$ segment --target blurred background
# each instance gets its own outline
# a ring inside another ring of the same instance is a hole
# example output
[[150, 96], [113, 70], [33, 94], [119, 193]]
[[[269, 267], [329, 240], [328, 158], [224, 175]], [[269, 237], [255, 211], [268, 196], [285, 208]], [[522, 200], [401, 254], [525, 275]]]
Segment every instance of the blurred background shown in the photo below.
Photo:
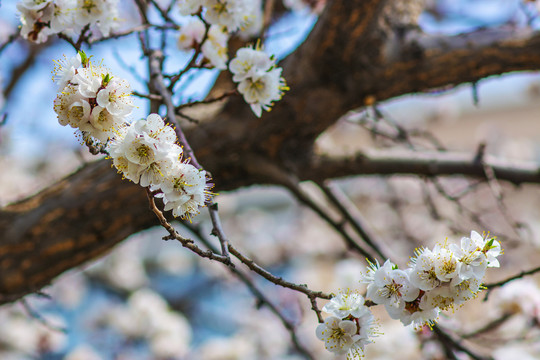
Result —
[[[129, 237], [106, 257], [59, 277], [43, 294], [0, 308], [0, 359], [134, 360], [143, 359], [239, 359], [302, 359], [291, 344], [290, 335], [278, 318], [265, 307], [260, 307], [247, 288], [222, 266], [194, 256], [176, 243], [162, 241], [165, 230], [156, 227]], [[363, 177], [336, 180], [335, 185], [345, 193], [399, 266], [405, 266], [416, 247], [432, 246], [445, 240], [457, 242], [472, 231], [489, 231], [498, 237], [505, 250], [500, 269], [490, 269], [486, 275], [489, 283], [540, 265], [540, 187], [532, 185], [513, 186], [501, 182], [500, 196], [487, 184], [457, 176], [430, 180], [411, 176]], [[474, 153], [481, 143], [486, 145], [486, 153], [513, 160], [540, 162], [540, 75], [536, 73], [512, 73], [444, 91], [400, 97], [369, 109], [348, 114], [318, 140], [317, 148], [320, 153], [347, 154], [374, 148], [417, 149], [443, 149]], [[6, 205], [42, 189], [94, 159], [77, 141], [71, 129], [59, 126], [51, 106], [57, 90], [51, 80], [52, 60], [74, 55], [71, 46], [59, 40], [34, 49], [19, 41], [7, 46], [0, 54], [0, 86], [4, 94], [0, 135], [0, 205]], [[273, 187], [253, 187], [217, 196], [225, 231], [234, 244], [274, 274], [328, 293], [347, 288], [363, 289], [358, 280], [367, 263], [359, 256], [348, 251], [339, 236], [309, 209], [303, 207], [284, 189]], [[536, 277], [528, 277], [494, 290], [486, 301], [483, 294], [440, 319], [442, 325], [465, 337], [472, 348], [490, 352], [497, 359], [540, 359], [540, 293]], [[518, 28], [539, 28], [537, 4], [518, 0], [431, 0], [419, 21], [425, 32], [453, 34], [504, 24]], [[398, 350], [400, 359], [446, 359], [444, 351], [428, 332], [413, 332], [375, 307], [381, 335], [366, 350], [366, 359], [394, 359]], [[262, 281], [253, 274], [253, 280], [298, 328], [299, 341], [319, 359], [334, 359], [315, 336], [316, 318], [306, 297]], [[90, 53], [118, 75], [129, 80], [134, 91], [146, 92], [141, 79], [147, 74], [135, 35], [94, 45]], [[316, 11], [300, 1], [287, 1], [292, 10], [268, 30], [266, 50], [282, 59], [303, 41], [318, 18]], [[186, 83], [178, 102], [203, 98], [218, 74], [207, 70]], [[0, 8], [0, 44], [4, 44], [19, 24], [15, 1], [3, 1]], [[169, 69], [180, 69], [190, 56], [175, 49], [176, 32], [169, 31], [170, 51], [165, 65]], [[204, 211], [189, 227], [177, 224], [179, 231], [187, 236], [210, 233], [211, 225]], [[138, 13], [130, 1], [122, 1], [122, 15], [125, 29], [138, 22]], [[147, 101], [137, 98], [133, 118], [147, 117]], [[324, 198], [313, 184], [303, 183], [303, 189], [324, 206]], [[29, 67], [20, 62], [33, 50]], [[397, 135], [403, 129], [408, 135], [405, 141]]]

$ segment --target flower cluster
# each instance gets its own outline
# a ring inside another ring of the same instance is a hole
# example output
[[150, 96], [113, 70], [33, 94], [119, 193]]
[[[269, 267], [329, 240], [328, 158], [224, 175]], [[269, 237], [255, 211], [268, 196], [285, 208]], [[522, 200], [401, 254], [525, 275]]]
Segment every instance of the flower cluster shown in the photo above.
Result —
[[370, 299], [375, 303], [384, 305], [390, 316], [395, 319], [399, 319], [405, 325], [413, 324], [417, 328], [427, 324], [431, 326], [438, 317], [440, 311], [454, 308], [475, 297], [480, 290], [483, 277], [487, 267], [498, 267], [500, 262], [495, 258], [502, 253], [500, 243], [493, 238], [481, 235], [472, 230], [470, 237], [462, 237], [460, 245], [452, 244], [437, 245], [431, 250], [425, 248], [417, 250], [416, 257], [412, 258], [409, 268], [401, 270], [388, 259], [381, 267], [377, 264], [372, 264], [365, 275], [363, 281], [368, 284], [366, 297]]
[[[233, 0], [183, 0], [178, 3], [182, 15], [190, 15], [199, 14], [201, 18], [193, 16], [180, 27], [177, 44], [179, 49], [186, 51], [194, 49], [200, 50], [203, 58], [211, 67], [222, 70], [227, 69], [228, 55], [228, 41], [231, 33], [240, 30], [244, 35], [253, 36], [259, 33], [262, 27], [262, 9], [260, 1]], [[281, 75], [282, 69], [276, 66], [274, 58], [265, 53], [257, 46], [256, 48], [246, 47], [239, 50], [228, 66], [233, 76], [233, 80], [238, 83], [238, 89], [255, 114], [260, 117], [263, 109], [269, 111], [273, 102], [281, 99], [284, 91], [288, 89]]]
[[59, 33], [63, 33], [67, 35], [71, 35], [80, 33], [88, 25], [92, 31], [99, 30], [104, 36], [108, 36], [111, 30], [117, 26], [118, 14], [117, 6], [118, 0], [22, 0], [17, 4], [17, 8], [21, 15], [21, 34], [24, 38], [38, 43], [46, 41], [48, 36]]
[[64, 126], [68, 125], [81, 131], [85, 141], [91, 138], [104, 142], [114, 136], [115, 130], [121, 127], [132, 110], [131, 90], [128, 82], [111, 74], [106, 68], [93, 65], [83, 52], [70, 59], [64, 59], [57, 62], [54, 72], [53, 80], [57, 82], [61, 90], [54, 102], [54, 110], [58, 116], [59, 123]]
[[472, 231], [470, 237], [462, 237], [460, 245], [452, 244], [436, 245], [432, 250], [424, 248], [417, 251], [408, 268], [403, 270], [389, 260], [382, 265], [370, 263], [366, 272], [362, 274], [362, 282], [367, 284], [366, 299], [356, 292], [348, 290], [335, 296], [323, 307], [323, 311], [332, 315], [316, 328], [316, 336], [325, 342], [326, 349], [337, 354], [347, 354], [349, 358], [362, 357], [364, 347], [376, 333], [371, 312], [367, 306], [383, 304], [392, 319], [398, 319], [405, 325], [413, 325], [417, 330], [425, 325], [432, 327], [439, 315], [440, 311], [454, 308], [475, 297], [481, 288], [482, 280], [488, 267], [499, 267], [498, 257], [502, 252], [500, 243], [491, 237]]
[[[260, 1], [246, 0], [180, 0], [178, 4], [181, 14], [186, 16], [190, 15], [194, 15], [200, 12], [204, 9], [204, 18], [207, 23], [225, 28], [228, 34], [248, 27], [262, 27], [262, 17], [260, 14]], [[254, 24], [257, 20], [261, 23], [260, 25]]]
[[244, 99], [251, 107], [256, 116], [260, 117], [263, 109], [266, 111], [270, 111], [273, 102], [281, 99], [284, 91], [288, 90], [283, 77], [281, 78], [282, 68], [276, 66], [274, 58], [257, 48], [245, 47], [238, 50], [234, 59], [232, 59], [229, 65], [229, 69], [233, 75], [233, 81], [238, 83], [238, 91], [243, 95]]
[[323, 308], [322, 310], [332, 315], [325, 319], [324, 323], [319, 324], [316, 330], [316, 334], [319, 339], [324, 341], [326, 349], [338, 355], [347, 354], [348, 358], [351, 359], [363, 355], [363, 350], [365, 345], [372, 342], [370, 338], [374, 336], [376, 332], [376, 328], [374, 324], [374, 318], [370, 310], [365, 304], [365, 300], [359, 293], [349, 290], [341, 292], [330, 300]]
[[162, 197], [165, 204], [165, 211], [172, 210], [174, 216], [189, 218], [199, 212], [199, 207], [205, 206], [205, 202], [210, 195], [206, 172], [182, 160], [182, 149], [176, 142], [177, 138], [174, 129], [167, 125], [158, 114], [150, 114], [147, 118], [128, 123], [127, 118], [133, 108], [129, 85], [126, 81], [113, 75], [105, 68], [93, 65], [84, 53], [80, 52], [77, 56], [57, 62], [54, 80], [57, 81], [61, 90], [54, 102], [54, 109], [61, 125], [68, 125], [81, 131], [84, 140], [88, 143], [100, 142], [107, 150], [117, 170], [126, 178], [144, 187], [150, 187], [157, 197]]
[[151, 190], [157, 192], [156, 197], [162, 197], [165, 205], [164, 211], [172, 210], [174, 216], [185, 217], [189, 218], [199, 212], [199, 207], [205, 206], [205, 202], [212, 193], [209, 192], [211, 185], [207, 183], [206, 172], [186, 162], [182, 162], [182, 148], [176, 144], [176, 135], [173, 129], [164, 123], [163, 119], [157, 114], [150, 114], [147, 119], [138, 120], [120, 129], [112, 140], [110, 146], [110, 155], [113, 160], [113, 164], [124, 177], [145, 187], [150, 186]]

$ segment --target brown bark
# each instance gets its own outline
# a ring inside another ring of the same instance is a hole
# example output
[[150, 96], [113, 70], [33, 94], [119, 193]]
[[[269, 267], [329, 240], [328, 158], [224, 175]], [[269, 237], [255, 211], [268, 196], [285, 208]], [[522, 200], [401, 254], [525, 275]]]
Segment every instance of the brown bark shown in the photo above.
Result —
[[[366, 161], [350, 164], [348, 160], [331, 162], [333, 171], [328, 171], [329, 163], [314, 158], [312, 148], [316, 137], [347, 112], [374, 100], [380, 101], [408, 93], [451, 87], [464, 82], [475, 82], [487, 76], [513, 71], [538, 69], [540, 62], [540, 34], [503, 28], [478, 31], [470, 34], [446, 37], [423, 34], [412, 24], [423, 1], [400, 2], [377, 0], [329, 0], [327, 7], [307, 40], [281, 64], [291, 89], [271, 112], [257, 119], [240, 97], [230, 99], [215, 117], [187, 131], [187, 137], [200, 163], [212, 173], [218, 192], [256, 184], [283, 184], [291, 177], [306, 179], [320, 177], [317, 169], [325, 169], [324, 176], [329, 178], [357, 173], [384, 174], [393, 170], [407, 172], [406, 158], [401, 162], [375, 166], [373, 160], [367, 172]], [[144, 190], [119, 178], [106, 159], [85, 167], [42, 192], [16, 204], [7, 207], [0, 212], [0, 303], [8, 302], [41, 288], [62, 272], [95, 258], [132, 233], [157, 224], [154, 214], [149, 211]], [[460, 168], [455, 166], [443, 173], [459, 172]], [[476, 176], [478, 168], [465, 174]]]

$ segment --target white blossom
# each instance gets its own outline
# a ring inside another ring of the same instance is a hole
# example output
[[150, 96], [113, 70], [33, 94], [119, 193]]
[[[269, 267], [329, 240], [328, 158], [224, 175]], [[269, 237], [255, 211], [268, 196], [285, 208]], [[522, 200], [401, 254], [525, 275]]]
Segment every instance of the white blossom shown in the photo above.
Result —
[[113, 76], [108, 83], [103, 87], [103, 81], [100, 89], [96, 96], [97, 105], [106, 109], [112, 116], [125, 116], [131, 113], [133, 106], [129, 83], [122, 79]]
[[118, 0], [77, 0], [76, 6], [74, 9], [74, 27], [76, 32], [81, 31], [87, 24], [94, 25], [101, 32], [103, 36], [108, 36], [112, 30], [118, 26]]
[[250, 77], [261, 75], [268, 71], [272, 67], [274, 66], [274, 61], [268, 54], [261, 50], [248, 47], [243, 47], [237, 51], [235, 58], [232, 59], [229, 65], [229, 69], [233, 75], [233, 81], [240, 82]]
[[262, 5], [262, 0], [252, 0], [245, 3], [247, 7], [246, 13], [249, 14], [245, 19], [245, 24], [241, 27], [239, 35], [243, 39], [247, 39], [256, 37], [260, 35], [263, 28], [264, 22], [264, 17]]
[[273, 70], [246, 78], [238, 84], [238, 90], [243, 96], [246, 102], [250, 105], [252, 110], [258, 118], [262, 115], [262, 110], [269, 111], [274, 101], [280, 100], [283, 94], [283, 90], [287, 88], [281, 75], [282, 68], [274, 68]]
[[458, 260], [452, 251], [444, 247], [438, 245], [433, 249], [434, 259], [435, 273], [438, 279], [443, 282], [447, 282], [452, 280], [458, 276]]
[[200, 10], [202, 1], [200, 0], [178, 0], [177, 2], [180, 13], [185, 16], [192, 15], [196, 14]]
[[487, 258], [482, 251], [482, 244], [479, 243], [471, 238], [462, 237], [460, 247], [455, 244], [451, 244], [449, 248], [455, 255], [459, 261], [458, 265], [459, 267], [458, 271], [461, 279], [469, 279], [471, 278], [482, 279], [485, 273], [488, 264], [487, 262]]
[[173, 215], [177, 217], [190, 217], [199, 213], [199, 208], [204, 206], [206, 198], [209, 194], [206, 179], [206, 171], [198, 169], [190, 164], [177, 162], [166, 179], [162, 182], [160, 186], [163, 193], [157, 195], [163, 197], [165, 211], [172, 210]]
[[93, 66], [83, 52], [68, 60], [58, 61], [54, 71], [56, 81], [61, 85], [66, 84], [53, 103], [61, 125], [69, 125], [80, 130], [85, 140], [91, 137], [103, 143], [114, 137], [117, 132], [124, 124], [133, 107], [129, 85], [126, 81], [113, 75], [106, 69], [100, 66]]
[[227, 69], [228, 53], [227, 55], [228, 47], [228, 41], [229, 35], [222, 27], [217, 25], [214, 25], [209, 28], [208, 35], [206, 40], [203, 44], [201, 48], [202, 53], [212, 66], [218, 69], [223, 70]]
[[435, 263], [436, 257], [434, 253], [428, 249], [422, 249], [419, 253], [417, 257], [413, 259], [414, 265], [411, 270], [410, 275], [410, 282], [420, 289], [425, 291], [433, 289], [441, 284], [441, 280], [437, 276], [435, 269]]
[[73, 128], [77, 128], [90, 120], [91, 107], [88, 101], [88, 99], [81, 95], [76, 85], [68, 85], [58, 95], [54, 101], [54, 110], [57, 114], [59, 123], [63, 126], [69, 125]]
[[331, 316], [325, 319], [324, 323], [318, 325], [316, 329], [316, 334], [317, 338], [325, 342], [325, 348], [329, 351], [338, 354], [346, 354], [350, 351], [354, 351], [356, 347], [356, 343], [362, 341], [362, 336], [357, 333], [357, 326], [353, 321], [347, 320], [343, 320], [335, 316]]
[[142, 119], [134, 122], [129, 126], [117, 131], [115, 139], [111, 142], [110, 149], [110, 154], [113, 159], [114, 166], [128, 179], [143, 186], [155, 185], [159, 187], [174, 166], [175, 162], [179, 162], [182, 152], [181, 148], [174, 143], [176, 136], [173, 129], [166, 125], [158, 114], [150, 114], [146, 120]]
[[51, 20], [53, 9], [52, 0], [23, 0], [17, 4], [17, 9], [20, 13], [20, 18], [22, 26], [21, 29], [21, 34], [24, 38], [37, 43], [45, 42], [51, 33], [49, 26], [47, 25]]
[[180, 50], [190, 50], [194, 48], [200, 44], [203, 40], [206, 29], [205, 25], [198, 17], [193, 17], [190, 21], [180, 27], [177, 45]]
[[59, 90], [61, 90], [72, 80], [76, 73], [78, 68], [82, 66], [81, 60], [81, 56], [78, 52], [75, 56], [68, 59], [64, 54], [64, 58], [53, 62], [56, 64], [53, 71], [53, 81], [57, 82]]
[[248, 12], [251, 8], [246, 5], [250, 0], [203, 0], [203, 3], [206, 9], [205, 18], [206, 21], [211, 24], [225, 27], [228, 32], [233, 32], [243, 27], [247, 22], [250, 16], [253, 16]]
[[341, 318], [345, 318], [350, 315], [351, 316], [358, 318], [364, 315], [370, 311], [365, 305], [365, 300], [359, 293], [349, 290], [344, 292], [340, 292], [335, 296], [324, 306], [322, 310], [328, 313]]
[[411, 303], [407, 303], [404, 308], [386, 307], [386, 309], [391, 318], [398, 320], [405, 326], [412, 325], [414, 329], [419, 329], [425, 325], [432, 326], [438, 318], [440, 311], [440, 309], [436, 307], [425, 309], [423, 309]]
[[412, 301], [416, 299], [419, 294], [419, 289], [410, 283], [408, 274], [402, 270], [396, 269], [394, 264], [388, 260], [387, 260], [384, 265], [375, 271], [374, 276], [374, 281], [368, 285], [367, 296], [376, 303], [401, 308], [405, 305], [403, 301]]
[[470, 299], [475, 298], [480, 289], [481, 281], [482, 280], [471, 277], [471, 278], [463, 280], [458, 284], [450, 287], [451, 292], [452, 296], [455, 300], [456, 305], [459, 305]]

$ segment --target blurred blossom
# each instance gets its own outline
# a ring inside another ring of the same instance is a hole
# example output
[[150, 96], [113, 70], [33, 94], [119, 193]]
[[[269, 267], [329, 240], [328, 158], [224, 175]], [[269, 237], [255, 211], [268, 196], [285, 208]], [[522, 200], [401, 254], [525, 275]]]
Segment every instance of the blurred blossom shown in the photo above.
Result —
[[[8, 349], [35, 356], [46, 353], [60, 351], [65, 347], [67, 339], [65, 334], [59, 331], [50, 329], [46, 327], [37, 320], [30, 317], [25, 313], [13, 308], [7, 308], [0, 312], [0, 321], [2, 325], [0, 328], [0, 343], [2, 348]], [[49, 314], [42, 314], [48, 323], [54, 326], [63, 327], [64, 323], [62, 320]]]
[[384, 324], [379, 330], [382, 334], [374, 339], [373, 340], [374, 342], [365, 348], [365, 353], [366, 359], [375, 360], [383, 360], [394, 359], [397, 353], [399, 353], [399, 360], [415, 360], [420, 358], [419, 353], [419, 345], [418, 340], [411, 327], [405, 327], [397, 322], [391, 321]]
[[79, 345], [74, 349], [67, 354], [64, 358], [64, 360], [102, 360], [103, 358], [91, 347], [87, 345]]
[[171, 310], [165, 300], [157, 293], [149, 289], [140, 289], [130, 296], [126, 304], [113, 307], [102, 316], [102, 321], [111, 326], [127, 338], [143, 339], [148, 342], [150, 352], [158, 359], [176, 359], [182, 357], [188, 352], [191, 340], [191, 328], [185, 317], [179, 313]]
[[81, 272], [73, 271], [62, 276], [55, 281], [50, 290], [53, 298], [66, 308], [72, 309], [78, 306], [87, 294], [88, 288], [88, 284], [85, 276]]
[[[188, 275], [193, 269], [195, 262], [194, 255], [187, 250], [178, 246], [162, 246], [157, 254], [156, 253], [155, 260], [156, 264], [165, 272], [178, 276]], [[174, 245], [178, 244], [170, 244]]]
[[528, 278], [515, 280], [505, 285], [501, 288], [497, 290], [497, 294], [493, 296], [493, 301], [497, 309], [504, 314], [522, 314], [522, 315], [540, 320], [540, 290], [537, 284], [534, 280]]
[[354, 288], [358, 289], [362, 285], [359, 283], [361, 276], [361, 272], [365, 270], [366, 265], [364, 261], [360, 261], [356, 259], [346, 259], [344, 260], [338, 261], [334, 267], [334, 283], [332, 286], [333, 289], [341, 289]]
[[109, 255], [86, 270], [91, 274], [100, 277], [112, 286], [118, 289], [126, 291], [132, 291], [141, 287], [148, 283], [148, 279], [144, 267], [141, 251], [141, 239], [129, 239], [117, 247], [117, 249]]
[[248, 360], [257, 359], [257, 350], [254, 344], [247, 341], [241, 336], [235, 336], [230, 338], [213, 338], [203, 343], [196, 352], [200, 360]]
[[540, 349], [538, 348], [538, 344], [506, 344], [498, 348], [493, 352], [493, 360], [506, 360], [510, 359], [529, 360], [536, 360], [540, 358]]

